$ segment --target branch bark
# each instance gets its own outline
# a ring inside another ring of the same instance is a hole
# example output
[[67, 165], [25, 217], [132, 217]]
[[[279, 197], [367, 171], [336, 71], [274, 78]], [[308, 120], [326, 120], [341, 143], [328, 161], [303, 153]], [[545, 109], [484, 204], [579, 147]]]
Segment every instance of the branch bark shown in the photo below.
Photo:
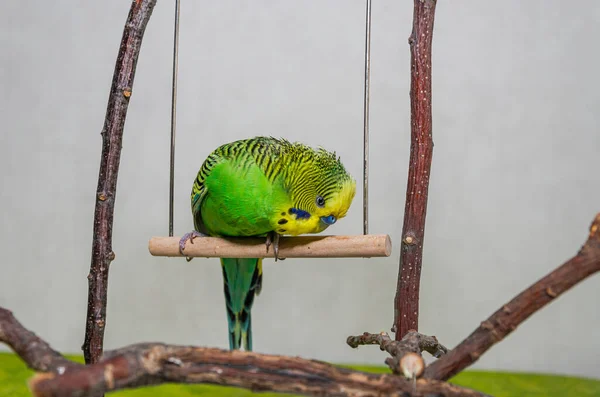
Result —
[[240, 387], [256, 391], [271, 391], [318, 396], [370, 396], [374, 395], [401, 396], [411, 393], [415, 396], [434, 394], [446, 396], [484, 396], [478, 392], [435, 380], [419, 380], [414, 383], [404, 378], [389, 374], [371, 374], [338, 367], [323, 362], [299, 358], [197, 347], [160, 344], [138, 344], [105, 353], [101, 360], [95, 364], [83, 365], [69, 361], [53, 349], [43, 340], [22, 326], [10, 311], [0, 307], [0, 341], [9, 345], [32, 369], [45, 372], [36, 374], [29, 383], [33, 396], [48, 397], [92, 396], [115, 390], [169, 383], [201, 383]]
[[438, 394], [445, 396], [483, 396], [478, 392], [435, 380], [418, 380], [415, 387], [410, 380], [390, 374], [371, 374], [338, 367], [318, 361], [299, 358], [197, 347], [176, 346], [160, 344], [138, 344], [117, 350], [97, 364], [86, 366], [62, 375], [48, 374], [39, 374], [30, 380], [30, 387], [34, 396], [55, 397], [84, 396], [121, 389], [166, 383], [200, 383], [240, 387], [255, 391], [269, 391], [316, 396], [370, 396], [374, 395], [401, 396], [411, 393], [415, 396]]
[[89, 284], [85, 339], [82, 348], [86, 363], [93, 363], [98, 361], [102, 353], [106, 316], [107, 294], [109, 265], [115, 257], [112, 247], [112, 231], [115, 199], [124, 125], [129, 101], [131, 96], [136, 66], [144, 32], [156, 0], [133, 0], [124, 29], [110, 91], [104, 127], [102, 131], [102, 149], [95, 208], [91, 264], [88, 279]]
[[577, 254], [568, 261], [532, 285], [498, 310], [486, 320], [470, 335], [453, 350], [426, 368], [424, 377], [431, 379], [447, 380], [475, 362], [486, 351], [516, 329], [516, 327], [534, 313], [581, 281], [600, 270], [600, 212], [591, 225], [588, 239]]
[[419, 293], [429, 181], [433, 150], [432, 129], [431, 61], [432, 41], [436, 0], [414, 0], [413, 30], [409, 40], [411, 55], [411, 145], [405, 207], [398, 280], [394, 309], [394, 324], [392, 328], [396, 340], [401, 340], [410, 329], [418, 330]]

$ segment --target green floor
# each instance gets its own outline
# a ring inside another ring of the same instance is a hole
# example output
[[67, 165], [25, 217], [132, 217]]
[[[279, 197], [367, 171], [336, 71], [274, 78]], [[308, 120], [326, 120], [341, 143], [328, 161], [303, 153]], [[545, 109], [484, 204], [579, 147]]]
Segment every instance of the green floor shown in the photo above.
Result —
[[[600, 380], [583, 379], [570, 377], [513, 373], [506, 373], [475, 371], [463, 372], [452, 380], [453, 383], [478, 390], [498, 397], [519, 396], [537, 397], [572, 396], [581, 397], [600, 396]], [[147, 396], [156, 397], [229, 396], [235, 397], [250, 396], [252, 393], [240, 389], [199, 385], [184, 386], [178, 385], [166, 385], [157, 387], [115, 392], [108, 395], [116, 397], [138, 397]], [[0, 396], [21, 397], [30, 396], [25, 382], [32, 376], [33, 372], [28, 369], [17, 356], [6, 353], [0, 353]], [[368, 367], [353, 367], [362, 370], [372, 372], [389, 372], [386, 368]], [[272, 393], [263, 393], [259, 396], [277, 396]], [[76, 360], [81, 362], [81, 357], [69, 357]]]

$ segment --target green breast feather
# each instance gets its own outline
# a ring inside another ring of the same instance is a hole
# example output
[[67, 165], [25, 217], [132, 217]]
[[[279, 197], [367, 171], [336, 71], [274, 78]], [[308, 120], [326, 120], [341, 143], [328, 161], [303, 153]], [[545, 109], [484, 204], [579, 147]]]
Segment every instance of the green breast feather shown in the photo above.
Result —
[[[329, 225], [320, 224], [316, 215], [334, 215], [336, 220], [344, 216], [354, 196], [355, 184], [335, 155], [322, 149], [315, 150], [305, 145], [268, 137], [259, 137], [230, 143], [217, 148], [205, 161], [198, 174], [192, 190], [192, 208], [196, 230], [212, 235], [229, 236], [261, 236], [272, 231], [285, 234], [317, 233]], [[314, 202], [317, 195], [329, 203], [327, 208], [318, 208]], [[324, 213], [326, 209], [333, 214]]]

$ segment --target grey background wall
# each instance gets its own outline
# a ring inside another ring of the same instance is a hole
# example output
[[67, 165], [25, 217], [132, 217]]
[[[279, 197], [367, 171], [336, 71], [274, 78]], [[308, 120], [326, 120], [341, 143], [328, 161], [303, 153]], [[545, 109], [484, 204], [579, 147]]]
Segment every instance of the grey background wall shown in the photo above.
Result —
[[[599, 138], [600, 2], [587, 0], [574, 7], [563, 1], [466, 1], [439, 2], [436, 18], [433, 61], [434, 153], [423, 272], [420, 326], [423, 332], [437, 335], [447, 346], [455, 345], [501, 304], [574, 254], [585, 239], [590, 221], [600, 209], [598, 168]], [[112, 0], [103, 2], [4, 1], [0, 3], [1, 97], [0, 174], [2, 178], [0, 238], [0, 304], [13, 310], [21, 321], [63, 352], [79, 352], [83, 339], [94, 205], [104, 113], [116, 55], [129, 2]], [[358, 180], [361, 174], [364, 1], [230, 1], [182, 1], [176, 187], [176, 234], [192, 230], [188, 195], [194, 175], [208, 152], [226, 141], [262, 134], [280, 136], [336, 150]], [[347, 363], [382, 363], [384, 356], [377, 348], [350, 349], [344, 344], [347, 334], [390, 329], [398, 261], [409, 146], [409, 55], [407, 39], [411, 29], [412, 1], [373, 1], [372, 60], [371, 233], [390, 233], [395, 244], [392, 257], [383, 259], [291, 260], [265, 263], [264, 289], [254, 308], [255, 347], [259, 352], [289, 354]], [[160, 0], [147, 29], [126, 124], [114, 223], [115, 260], [110, 276], [106, 345], [108, 349], [143, 340], [227, 347], [220, 269], [217, 260], [179, 260], [151, 257], [147, 251], [148, 237], [167, 234], [169, 115], [173, 2]], [[480, 359], [476, 367], [578, 374], [598, 377], [600, 341], [593, 336], [599, 326], [600, 278], [594, 276], [523, 324], [515, 333]], [[358, 196], [347, 218], [330, 230], [337, 234], [360, 234], [362, 202]]]

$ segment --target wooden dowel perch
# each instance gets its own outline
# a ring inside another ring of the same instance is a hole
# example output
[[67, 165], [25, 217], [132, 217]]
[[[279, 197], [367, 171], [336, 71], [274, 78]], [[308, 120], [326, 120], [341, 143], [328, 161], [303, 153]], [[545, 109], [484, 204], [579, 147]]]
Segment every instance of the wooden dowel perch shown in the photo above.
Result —
[[[354, 235], [350, 236], [313, 236], [281, 237], [279, 243], [279, 258], [319, 258], [338, 257], [342, 258], [357, 257], [388, 257], [391, 253], [391, 240], [389, 235]], [[264, 238], [229, 238], [203, 237], [194, 239], [193, 243], [187, 242], [184, 252], [185, 256], [190, 257], [263, 258], [274, 258], [272, 247], [267, 252]], [[179, 243], [180, 237], [152, 237], [149, 242], [149, 251], [154, 256], [182, 257], [179, 251]]]

